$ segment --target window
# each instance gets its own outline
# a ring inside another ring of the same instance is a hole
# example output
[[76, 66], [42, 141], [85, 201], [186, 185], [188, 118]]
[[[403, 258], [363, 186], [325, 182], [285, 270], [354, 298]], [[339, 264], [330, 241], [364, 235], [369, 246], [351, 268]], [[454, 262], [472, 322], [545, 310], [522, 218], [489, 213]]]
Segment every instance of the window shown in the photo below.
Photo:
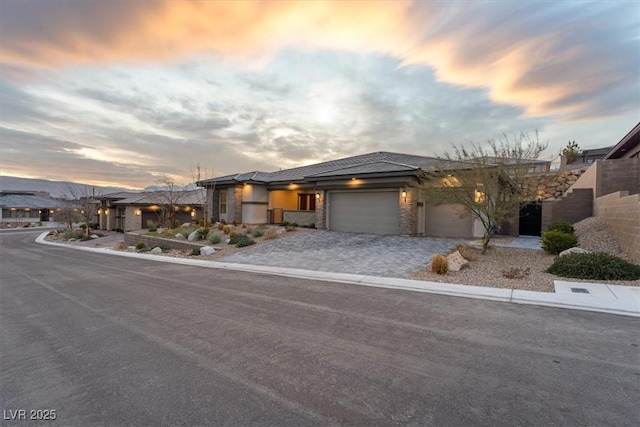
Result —
[[226, 190], [222, 190], [224, 191], [220, 191], [220, 206], [219, 213], [222, 214], [226, 214], [227, 212], [227, 194]]
[[298, 194], [298, 210], [307, 211], [314, 211], [315, 209], [315, 194]]

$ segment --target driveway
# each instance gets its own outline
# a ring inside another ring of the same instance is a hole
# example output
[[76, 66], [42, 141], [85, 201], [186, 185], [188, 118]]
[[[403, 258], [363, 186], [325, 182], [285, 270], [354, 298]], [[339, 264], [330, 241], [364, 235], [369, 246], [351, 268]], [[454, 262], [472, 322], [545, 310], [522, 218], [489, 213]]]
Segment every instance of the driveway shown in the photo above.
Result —
[[466, 241], [462, 239], [455, 239], [424, 237], [384, 236], [378, 235], [317, 230], [311, 230], [288, 235], [276, 240], [250, 248], [218, 260], [224, 262], [290, 268], [296, 268], [329, 272], [363, 274], [375, 276], [406, 278], [429, 263], [433, 255], [445, 253], [457, 244]]

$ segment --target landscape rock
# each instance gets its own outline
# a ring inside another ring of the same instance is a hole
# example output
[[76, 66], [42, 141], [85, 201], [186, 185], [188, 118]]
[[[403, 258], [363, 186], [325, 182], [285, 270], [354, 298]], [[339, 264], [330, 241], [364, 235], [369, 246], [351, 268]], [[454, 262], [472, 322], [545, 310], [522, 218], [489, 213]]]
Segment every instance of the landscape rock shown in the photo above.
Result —
[[200, 248], [200, 255], [210, 255], [214, 253], [215, 253], [215, 249], [213, 247], [207, 246], [205, 246]]
[[571, 254], [577, 253], [581, 254], [590, 253], [590, 251], [577, 247], [573, 247], [559, 253], [559, 256], [563, 256]]
[[177, 239], [185, 239], [185, 236], [181, 233], [176, 233], [174, 237]]
[[275, 232], [279, 235], [283, 235], [282, 234], [286, 233], [286, 229], [284, 228], [280, 228]]
[[155, 247], [149, 251], [152, 254], [160, 254], [162, 253], [162, 249], [159, 247]]
[[184, 223], [180, 226], [183, 227], [189, 227], [193, 224], [189, 223]]
[[156, 228], [158, 229], [156, 230], [158, 234], [160, 234], [166, 231], [166, 229], [161, 227], [158, 227], [160, 228]]
[[464, 267], [469, 262], [460, 254], [459, 250], [454, 252], [446, 257], [448, 261], [449, 271], [458, 271]]
[[91, 234], [90, 237], [91, 239], [95, 239], [99, 238], [99, 236], [95, 234]]
[[202, 234], [197, 231], [194, 231], [188, 235], [188, 241], [197, 241], [202, 239]]

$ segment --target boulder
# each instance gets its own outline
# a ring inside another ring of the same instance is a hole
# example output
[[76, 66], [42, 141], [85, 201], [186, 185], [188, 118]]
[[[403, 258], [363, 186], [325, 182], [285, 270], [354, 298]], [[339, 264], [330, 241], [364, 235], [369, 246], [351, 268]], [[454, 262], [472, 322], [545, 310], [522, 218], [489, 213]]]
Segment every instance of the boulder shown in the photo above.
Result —
[[180, 233], [176, 233], [174, 237], [177, 239], [185, 239], [185, 236], [184, 235]]
[[95, 239], [99, 238], [99, 236], [95, 234], [91, 234], [90, 237], [91, 239]]
[[162, 253], [162, 249], [159, 247], [155, 247], [149, 251], [152, 254], [156, 254], [154, 255], [160, 254]]
[[210, 255], [214, 253], [215, 253], [215, 249], [212, 247], [208, 246], [204, 246], [200, 248], [200, 255]]
[[197, 231], [192, 231], [194, 232], [190, 233], [187, 240], [190, 241], [197, 241], [202, 239], [202, 234]]
[[570, 254], [577, 253], [581, 254], [590, 253], [590, 251], [577, 247], [573, 247], [559, 253], [559, 256], [569, 255]]
[[464, 267], [469, 262], [458, 252], [460, 251], [456, 251], [446, 257], [448, 261], [449, 271], [458, 271]]
[[183, 227], [187, 228], [185, 227], [189, 227], [193, 224], [189, 223], [184, 223], [180, 226]]
[[286, 229], [284, 228], [280, 228], [275, 232], [279, 235], [283, 235], [282, 234], [286, 233]]
[[161, 227], [160, 227], [156, 229], [157, 233], [160, 234], [166, 231], [166, 229]]

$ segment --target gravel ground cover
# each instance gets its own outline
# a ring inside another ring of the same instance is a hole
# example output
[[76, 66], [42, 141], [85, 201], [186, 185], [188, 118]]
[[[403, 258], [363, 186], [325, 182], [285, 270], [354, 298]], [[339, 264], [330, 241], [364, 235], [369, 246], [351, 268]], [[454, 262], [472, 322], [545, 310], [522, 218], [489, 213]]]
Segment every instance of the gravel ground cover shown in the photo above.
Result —
[[[565, 279], [544, 272], [552, 264], [555, 257], [541, 250], [520, 249], [497, 247], [490, 247], [484, 255], [477, 249], [466, 246], [461, 248], [461, 254], [470, 261], [468, 267], [456, 272], [450, 272], [444, 275], [433, 274], [428, 265], [413, 275], [411, 279], [439, 282], [513, 289], [519, 289], [546, 292], [554, 292], [553, 280], [566, 280], [580, 282], [594, 282], [589, 280]], [[630, 260], [627, 254], [623, 252], [609, 231], [603, 219], [592, 217], [579, 222], [573, 225], [579, 238], [580, 247], [593, 252], [606, 252]], [[514, 268], [522, 271], [528, 268], [529, 272], [525, 277], [517, 279], [511, 279], [504, 276], [504, 272]], [[606, 281], [607, 284], [635, 286], [640, 286], [640, 280], [636, 281]]]

